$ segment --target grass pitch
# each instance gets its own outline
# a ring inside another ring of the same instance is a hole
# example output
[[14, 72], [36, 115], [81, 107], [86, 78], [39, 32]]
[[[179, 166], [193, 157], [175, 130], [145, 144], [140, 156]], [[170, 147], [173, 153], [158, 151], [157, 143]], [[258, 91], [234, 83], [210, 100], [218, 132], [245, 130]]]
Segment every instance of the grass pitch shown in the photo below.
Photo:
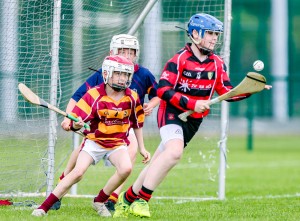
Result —
[[[299, 136], [278, 136], [274, 137], [254, 137], [254, 148], [251, 152], [246, 149], [246, 137], [230, 137], [228, 140], [228, 146], [229, 152], [227, 158], [228, 167], [226, 173], [226, 200], [222, 201], [216, 200], [202, 201], [166, 200], [156, 199], [154, 195], [150, 202], [150, 207], [152, 214], [150, 220], [176, 220], [180, 221], [185, 220], [241, 220], [299, 220], [300, 216], [300, 190], [299, 186], [300, 180], [300, 140]], [[4, 206], [0, 208], [0, 220], [101, 220], [107, 220], [110, 218], [100, 218], [92, 209], [91, 204], [92, 198], [75, 198], [65, 197], [62, 202], [62, 208], [57, 211], [50, 211], [47, 217], [37, 218], [31, 216], [32, 208], [28, 207]], [[84, 193], [90, 189], [98, 190], [103, 186], [92, 182], [91, 177], [99, 177], [101, 169], [94, 167], [81, 182], [79, 187]], [[15, 201], [33, 200], [40, 204], [45, 198], [17, 198], [12, 200]], [[193, 179], [194, 174], [190, 173], [178, 174], [178, 176], [184, 176], [186, 180]], [[181, 196], [182, 192], [172, 191], [173, 196]], [[139, 218], [131, 217], [127, 220], [139, 220]], [[196, 183], [194, 188], [197, 193], [198, 191]], [[190, 146], [191, 149], [196, 147]], [[171, 185], [169, 189], [173, 189]]]

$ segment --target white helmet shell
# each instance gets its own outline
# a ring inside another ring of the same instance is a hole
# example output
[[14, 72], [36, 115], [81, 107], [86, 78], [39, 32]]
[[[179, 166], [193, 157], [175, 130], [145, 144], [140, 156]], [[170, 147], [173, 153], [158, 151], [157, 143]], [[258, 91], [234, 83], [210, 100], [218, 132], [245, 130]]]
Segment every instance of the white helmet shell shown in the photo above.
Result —
[[134, 49], [136, 52], [136, 57], [139, 57], [140, 49], [139, 43], [138, 39], [134, 36], [133, 36], [126, 34], [121, 34], [119, 35], [114, 35], [112, 38], [110, 45], [110, 51], [112, 51], [114, 55], [117, 55], [119, 49], [127, 48], [130, 49]]
[[134, 71], [134, 64], [129, 60], [122, 56], [117, 55], [113, 55], [111, 56], [107, 56], [104, 60], [102, 66], [102, 72], [106, 71], [107, 73], [107, 75], [105, 79], [103, 75], [104, 83], [107, 84], [109, 79], [110, 77], [111, 79], [113, 72], [118, 71], [122, 72], [129, 73], [129, 78], [127, 83], [126, 84], [126, 88], [130, 86]]

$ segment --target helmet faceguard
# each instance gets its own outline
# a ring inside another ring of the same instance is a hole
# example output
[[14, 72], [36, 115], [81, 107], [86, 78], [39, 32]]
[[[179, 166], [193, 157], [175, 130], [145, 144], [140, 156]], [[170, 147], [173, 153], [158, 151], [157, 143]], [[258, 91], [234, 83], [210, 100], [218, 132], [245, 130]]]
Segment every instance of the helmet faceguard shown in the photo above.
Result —
[[[111, 87], [116, 91], [120, 91], [124, 90], [130, 86], [132, 79], [134, 71], [134, 64], [129, 60], [124, 57], [116, 55], [112, 55], [114, 56], [107, 56], [104, 60], [102, 66], [102, 73], [107, 72], [106, 76], [103, 75], [104, 83], [107, 84]], [[126, 80], [125, 85], [115, 84], [116, 83], [109, 84], [109, 80], [113, 75], [114, 72], [126, 73], [129, 76], [127, 82]]]
[[[190, 19], [187, 28], [188, 26], [187, 34], [196, 45], [199, 45], [202, 39], [207, 31], [216, 32], [220, 34], [223, 33], [223, 23], [216, 18], [208, 14], [200, 13], [202, 14], [197, 14], [193, 15]], [[195, 30], [199, 33], [200, 39], [201, 40], [197, 41], [193, 38], [192, 32], [193, 34], [193, 30]], [[205, 48], [200, 48], [210, 52], [212, 50]], [[217, 43], [218, 45], [221, 43]]]
[[135, 36], [133, 36], [126, 34], [119, 34], [121, 35], [117, 35], [113, 36], [110, 45], [110, 51], [112, 51], [113, 55], [117, 55], [120, 48], [121, 49], [131, 49], [135, 50], [135, 53], [137, 58], [139, 57], [140, 49], [139, 42]]

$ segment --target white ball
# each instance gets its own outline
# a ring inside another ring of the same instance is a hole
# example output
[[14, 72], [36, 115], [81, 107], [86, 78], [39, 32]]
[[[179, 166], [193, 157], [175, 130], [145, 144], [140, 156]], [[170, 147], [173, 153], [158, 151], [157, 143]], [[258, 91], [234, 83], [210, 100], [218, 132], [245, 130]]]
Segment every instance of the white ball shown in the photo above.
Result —
[[260, 60], [256, 60], [253, 64], [253, 66], [254, 70], [258, 71], [262, 71], [264, 68], [264, 63]]

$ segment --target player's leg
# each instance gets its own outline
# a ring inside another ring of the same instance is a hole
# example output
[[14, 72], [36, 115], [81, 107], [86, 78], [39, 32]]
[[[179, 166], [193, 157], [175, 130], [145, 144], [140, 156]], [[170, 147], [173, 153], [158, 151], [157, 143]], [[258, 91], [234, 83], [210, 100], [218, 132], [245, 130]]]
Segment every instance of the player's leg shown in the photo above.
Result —
[[75, 167], [78, 156], [82, 147], [82, 142], [77, 148], [73, 150], [71, 154], [66, 167], [63, 173], [64, 176], [68, 175], [73, 169]]
[[[132, 129], [131, 129], [129, 133], [128, 140], [129, 138], [130, 144], [128, 147], [128, 152], [131, 160], [131, 164], [134, 165], [136, 158], [138, 146], [137, 140], [135, 135]], [[112, 212], [114, 212], [114, 206], [118, 199], [119, 194], [121, 193], [122, 189], [124, 186], [126, 181], [125, 181], [115, 190], [113, 192], [106, 203], [107, 208]]]
[[[82, 147], [82, 142], [77, 148], [73, 150], [71, 154], [66, 167], [64, 171], [60, 177], [59, 178], [59, 182], [68, 174], [72, 171], [75, 166], [78, 156]], [[60, 209], [61, 205], [61, 199], [55, 203], [51, 208], [52, 210], [56, 210]]]
[[109, 156], [109, 159], [116, 168], [116, 173], [109, 179], [107, 183], [103, 189], [110, 193], [112, 192], [122, 184], [127, 178], [131, 173], [132, 169], [132, 164], [128, 152], [125, 148], [124, 148], [115, 152]]
[[128, 215], [130, 204], [135, 201], [144, 181], [148, 168], [151, 164], [151, 162], [157, 158], [160, 154], [162, 150], [161, 146], [159, 146], [156, 151], [152, 157], [150, 162], [140, 173], [137, 179], [132, 186], [128, 188], [129, 189], [125, 192], [121, 192], [115, 207], [115, 211], [113, 216], [114, 218], [118, 218], [127, 217]]
[[125, 147], [121, 147], [114, 151], [109, 155], [108, 160], [116, 167], [116, 171], [114, 175], [109, 179], [103, 189], [101, 189], [98, 195], [94, 198], [93, 207], [99, 214], [99, 209], [103, 210], [103, 206], [110, 194], [124, 182], [130, 174], [132, 170], [132, 166], [130, 158], [126, 147], [124, 146]]
[[171, 124], [161, 127], [160, 132], [163, 146], [161, 146], [162, 152], [153, 160], [149, 166], [145, 175], [144, 181], [136, 199], [130, 206], [130, 213], [137, 216], [144, 217], [150, 217], [150, 212], [148, 202], [151, 198], [153, 192], [164, 179], [167, 175], [170, 170], [179, 162], [182, 156], [184, 148], [184, 143], [183, 132], [182, 127], [175, 124]]
[[[161, 154], [163, 150], [162, 147], [162, 143], [161, 143], [153, 155], [151, 159], [151, 160], [147, 166], [142, 169], [144, 170], [142, 170], [132, 186], [132, 191], [135, 196], [137, 196], [141, 188], [147, 174], [148, 169], [149, 167], [156, 158]], [[128, 196], [132, 199], [136, 199], [132, 196]], [[133, 202], [134, 200], [130, 201]], [[127, 197], [127, 192], [126, 195]]]
[[92, 157], [87, 152], [83, 151], [81, 151], [77, 159], [76, 164], [73, 170], [65, 176], [65, 178], [59, 182], [57, 186], [54, 190], [53, 193], [60, 198], [66, 194], [72, 185], [80, 181], [88, 168], [94, 161]]
[[202, 122], [202, 119], [189, 120], [189, 124], [183, 124], [177, 119], [176, 119], [160, 128], [160, 133], [162, 141], [160, 147], [163, 151], [152, 161], [147, 170], [142, 187], [138, 194], [137, 199], [131, 204], [130, 208], [130, 212], [135, 215], [143, 217], [149, 217], [150, 215], [149, 207], [148, 202], [151, 197], [153, 192], [163, 180], [171, 169], [179, 162], [182, 156], [184, 148], [197, 132]]
[[77, 159], [81, 149], [82, 149], [82, 145], [84, 141], [84, 139], [79, 146], [73, 150], [67, 163], [67, 165], [62, 174], [60, 177], [60, 181], [61, 180], [74, 169]]
[[153, 162], [148, 169], [143, 184], [143, 186], [148, 188], [149, 189], [154, 190], [162, 181], [168, 173], [180, 160], [183, 153], [184, 146], [183, 145], [183, 140], [179, 139], [173, 139], [164, 144], [165, 148], [165, 149]]
[[87, 152], [83, 151], [79, 154], [75, 168], [60, 182], [58, 184], [53, 191], [47, 198], [39, 208], [34, 210], [32, 214], [34, 216], [41, 216], [45, 215], [54, 203], [58, 201], [61, 197], [65, 195], [71, 187], [74, 184], [80, 181], [81, 180], [83, 175], [91, 164], [95, 161], [94, 160]]

